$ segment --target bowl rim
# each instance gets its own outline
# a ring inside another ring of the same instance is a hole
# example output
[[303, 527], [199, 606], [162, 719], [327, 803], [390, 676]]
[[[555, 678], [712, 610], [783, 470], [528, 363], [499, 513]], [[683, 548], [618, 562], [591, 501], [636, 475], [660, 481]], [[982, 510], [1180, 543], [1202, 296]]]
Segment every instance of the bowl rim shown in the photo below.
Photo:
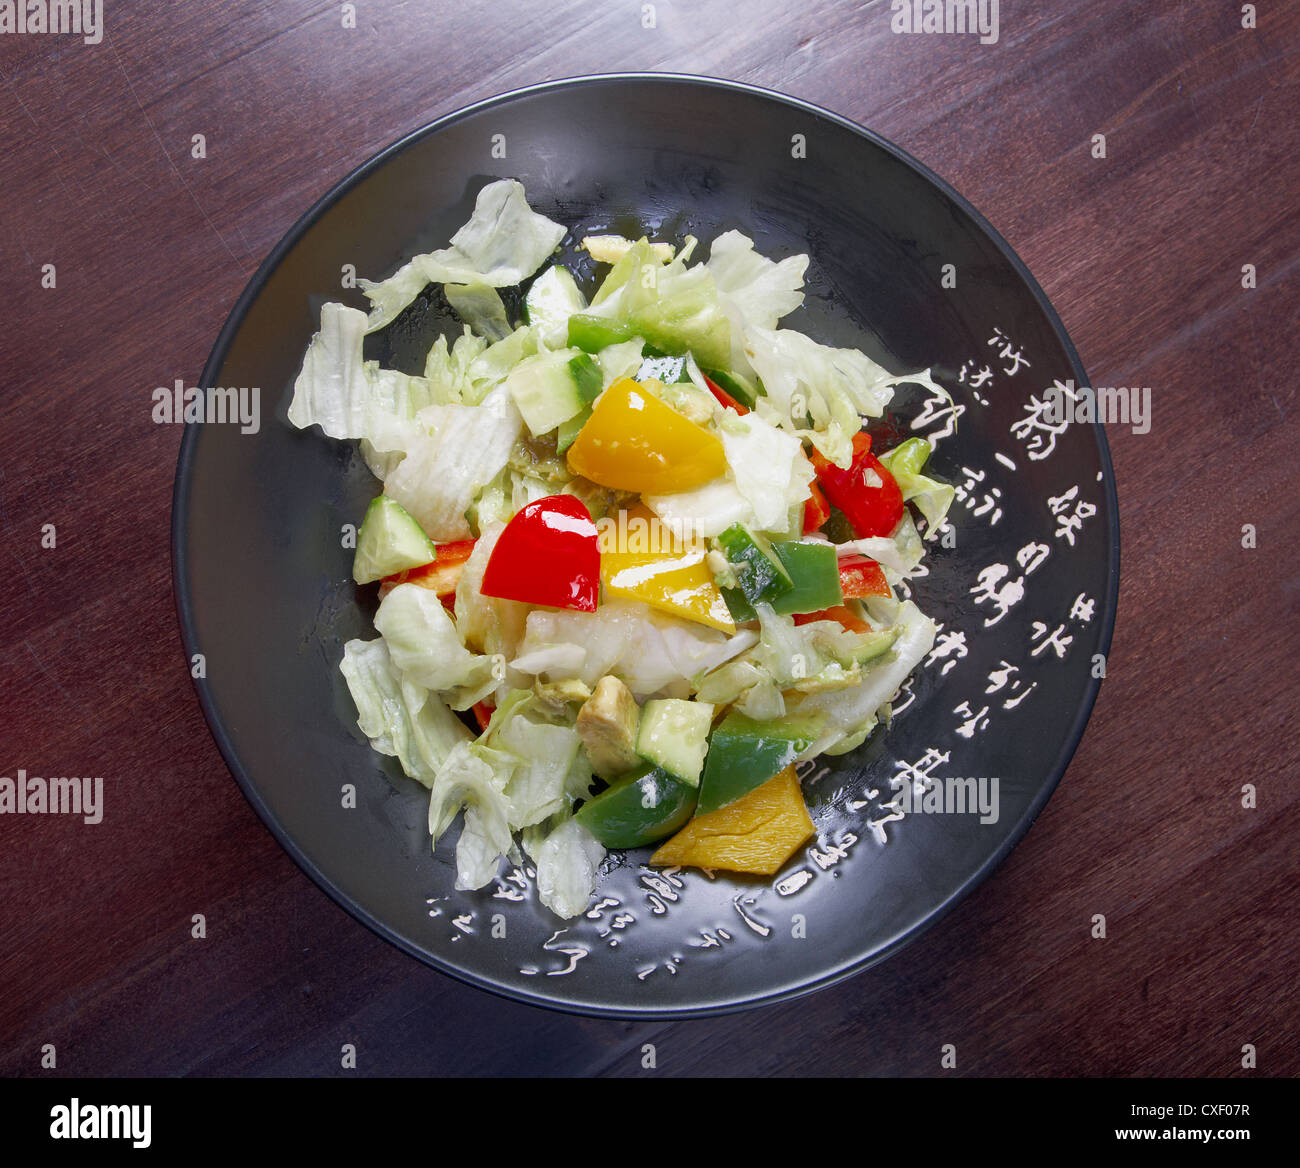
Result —
[[[200, 706], [219, 752], [253, 810], [302, 871], [338, 905], [385, 940], [430, 967], [465, 984], [526, 1005], [575, 1015], [641, 1021], [714, 1017], [790, 1001], [844, 981], [888, 959], [935, 926], [992, 874], [1021, 841], [1057, 788], [1083, 736], [1101, 686], [1101, 678], [1092, 677], [1050, 773], [1015, 831], [941, 903], [933, 907], [915, 926], [875, 952], [797, 984], [737, 1001], [681, 1008], [605, 1006], [553, 998], [452, 965], [411, 943], [359, 905], [297, 847], [267, 806], [240, 759], [229, 730], [218, 715], [206, 678], [191, 677]], [[724, 90], [782, 103], [847, 130], [906, 165], [967, 215], [1017, 273], [1044, 315], [1081, 385], [1091, 383], [1057, 312], [1023, 261], [991, 223], [944, 179], [893, 142], [849, 118], [810, 101], [755, 84], [707, 75], [668, 71], [615, 71], [564, 77], [514, 88], [450, 111], [409, 132], [351, 170], [297, 219], [255, 271], [228, 314], [204, 365], [199, 385], [216, 384], [215, 378], [248, 311], [279, 264], [323, 214], [354, 187], [422, 139], [482, 111], [552, 91], [615, 84], [684, 84]], [[197, 650], [194, 632], [194, 600], [187, 581], [188, 535], [183, 519], [189, 512], [193, 460], [202, 425], [186, 422], [179, 449], [173, 489], [171, 525], [171, 571], [177, 618], [187, 664]], [[1101, 608], [1100, 653], [1109, 656], [1118, 606], [1120, 555], [1119, 506], [1108, 442], [1101, 422], [1092, 422], [1108, 509], [1107, 587]]]

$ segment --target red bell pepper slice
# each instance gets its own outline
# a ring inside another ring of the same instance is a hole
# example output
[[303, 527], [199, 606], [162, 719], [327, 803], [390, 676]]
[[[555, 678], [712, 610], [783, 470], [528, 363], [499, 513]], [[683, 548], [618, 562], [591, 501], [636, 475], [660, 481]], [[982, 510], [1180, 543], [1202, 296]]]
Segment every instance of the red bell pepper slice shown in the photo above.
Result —
[[890, 535], [901, 519], [904, 507], [901, 490], [893, 476], [870, 451], [871, 437], [865, 432], [859, 432], [853, 439], [853, 458], [849, 469], [840, 469], [813, 448], [811, 459], [826, 497], [842, 510], [858, 538]]
[[831, 620], [839, 623], [848, 630], [858, 633], [863, 633], [871, 631], [871, 626], [856, 616], [852, 610], [843, 604], [813, 613], [794, 615], [793, 620], [796, 625], [802, 625], [821, 620]]
[[838, 563], [841, 587], [845, 599], [860, 599], [872, 595], [891, 596], [892, 592], [882, 570], [877, 562], [861, 555], [854, 554], [840, 558]]
[[472, 708], [473, 714], [481, 732], [486, 730], [496, 707], [491, 702], [483, 701], [475, 704]]
[[742, 416], [749, 412], [748, 408], [734, 398], [705, 374], [702, 374], [707, 385], [714, 396], [724, 407], [732, 409]]
[[817, 530], [829, 519], [830, 509], [827, 500], [815, 480], [810, 485], [810, 498], [805, 502], [803, 529], [804, 535]]
[[561, 494], [538, 499], [522, 508], [502, 530], [485, 570], [481, 590], [484, 595], [551, 607], [591, 612], [597, 609], [600, 578], [600, 557], [596, 526], [583, 502], [571, 495]]

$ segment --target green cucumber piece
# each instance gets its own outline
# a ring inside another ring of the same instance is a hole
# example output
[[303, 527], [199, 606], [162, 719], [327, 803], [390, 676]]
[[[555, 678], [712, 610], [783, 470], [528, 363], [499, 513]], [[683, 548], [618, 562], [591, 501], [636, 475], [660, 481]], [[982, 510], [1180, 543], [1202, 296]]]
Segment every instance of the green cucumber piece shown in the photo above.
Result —
[[582, 427], [591, 416], [591, 408], [587, 407], [580, 413], [560, 424], [557, 430], [557, 454], [562, 455], [575, 440]]
[[642, 709], [635, 752], [649, 762], [662, 768], [671, 776], [692, 787], [699, 786], [714, 709], [713, 704], [694, 700], [672, 699], [657, 699], [646, 702]]
[[575, 355], [570, 349], [540, 352], [520, 362], [507, 377], [506, 384], [531, 434], [536, 438], [556, 429], [558, 425], [581, 412], [587, 404], [570, 363]]
[[723, 596], [734, 620], [754, 620], [753, 604], [760, 602], [771, 604], [794, 589], [788, 571], [764, 536], [751, 531], [741, 523], [735, 523], [717, 537], [718, 546], [734, 569], [739, 587], [722, 589]]
[[738, 375], [719, 369], [703, 369], [703, 374], [737, 401], [749, 409], [753, 409], [761, 390], [761, 381], [757, 388]]
[[380, 495], [370, 502], [359, 531], [352, 575], [357, 584], [366, 584], [399, 572], [431, 563], [436, 557], [435, 546], [414, 518], [398, 503], [385, 495]]
[[674, 778], [661, 768], [647, 766], [617, 781], [607, 790], [587, 801], [574, 815], [574, 819], [607, 848], [618, 849], [641, 847], [676, 833], [690, 818], [695, 809], [697, 792], [694, 788]]
[[897, 626], [862, 635], [862, 639], [855, 647], [852, 654], [854, 660], [860, 665], [866, 665], [870, 663], [877, 663], [877, 659], [891, 650], [901, 630]]
[[534, 280], [524, 301], [523, 312], [525, 323], [540, 326], [544, 338], [549, 347], [559, 347], [567, 343], [567, 322], [570, 316], [586, 307], [585, 298], [568, 270], [559, 265], [553, 265]]
[[591, 406], [603, 390], [604, 376], [601, 367], [589, 354], [582, 352], [570, 360], [569, 367], [583, 399], [587, 403], [579, 413], [560, 423], [557, 432], [557, 454], [562, 455], [573, 442], [591, 415]]
[[583, 400], [587, 405], [591, 405], [601, 393], [604, 386], [604, 376], [601, 367], [586, 351], [580, 352], [569, 360], [569, 370]]
[[764, 722], [757, 721], [733, 710], [712, 732], [700, 788], [696, 814], [703, 815], [735, 801], [773, 778], [818, 739], [822, 725], [818, 719], [790, 717]]

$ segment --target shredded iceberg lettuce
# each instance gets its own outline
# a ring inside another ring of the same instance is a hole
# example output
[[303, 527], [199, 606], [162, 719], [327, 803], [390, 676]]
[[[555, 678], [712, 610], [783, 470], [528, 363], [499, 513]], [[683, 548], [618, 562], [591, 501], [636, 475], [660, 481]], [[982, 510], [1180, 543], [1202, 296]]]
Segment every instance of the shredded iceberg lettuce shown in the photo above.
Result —
[[452, 237], [450, 247], [414, 257], [384, 282], [358, 281], [372, 306], [365, 329], [371, 333], [391, 323], [431, 282], [497, 287], [515, 286], [539, 269], [565, 236], [565, 227], [530, 210], [523, 185], [515, 180], [501, 180], [484, 185], [477, 197], [473, 216]]
[[452, 710], [464, 710], [481, 701], [496, 689], [500, 679], [495, 674], [491, 657], [470, 652], [460, 641], [452, 618], [434, 593], [416, 584], [405, 583], [397, 586], [381, 601], [374, 623], [388, 647], [393, 664], [405, 680], [443, 694]]
[[541, 903], [562, 918], [568, 919], [577, 916], [586, 909], [596, 887], [600, 865], [606, 854], [603, 846], [585, 829], [571, 818], [563, 822], [541, 841], [532, 856], [536, 865], [538, 894]]
[[926, 532], [928, 539], [936, 536], [955, 497], [955, 490], [951, 485], [942, 483], [922, 473], [933, 447], [927, 440], [912, 437], [880, 457], [880, 461], [894, 476], [902, 492], [904, 501], [914, 504], [926, 519]]
[[358, 712], [358, 725], [377, 752], [397, 758], [405, 773], [430, 787], [438, 770], [455, 746], [468, 741], [472, 735], [437, 695], [400, 678], [383, 637], [369, 642], [354, 639], [346, 644], [340, 667]]
[[[812, 451], [846, 468], [864, 418], [882, 417], [900, 383], [913, 382], [946, 396], [929, 372], [895, 376], [856, 349], [827, 346], [778, 323], [803, 304], [807, 255], [768, 259], [738, 230], [717, 235], [705, 263], [690, 263], [698, 241], [688, 235], [680, 247], [608, 234], [582, 240], [593, 259], [612, 265], [589, 300], [568, 270], [548, 264], [566, 229], [529, 208], [521, 183], [503, 179], [482, 187], [470, 218], [444, 248], [411, 258], [385, 281], [361, 281], [371, 312], [326, 303], [294, 383], [289, 422], [355, 442], [394, 506], [361, 532], [382, 580], [374, 641], [349, 640], [340, 667], [366, 738], [429, 790], [428, 826], [434, 847], [459, 817], [456, 888], [480, 889], [499, 876], [501, 863], [532, 858], [540, 903], [566, 920], [587, 909], [606, 852], [582, 823], [581, 804], [602, 786], [591, 765], [615, 740], [638, 729], [608, 691], [639, 707], [651, 698], [695, 699], [764, 723], [788, 716], [813, 718], [822, 733], [802, 757], [852, 750], [888, 717], [896, 691], [932, 648], [936, 629], [911, 600], [873, 595], [827, 611], [784, 615], [755, 600], [756, 620], [732, 622], [690, 606], [704, 585], [694, 577], [650, 603], [605, 592], [591, 613], [484, 595], [484, 577], [508, 523], [530, 503], [563, 493], [580, 499], [594, 521], [640, 505], [670, 533], [693, 542], [742, 523], [760, 544], [803, 536], [805, 506], [816, 478]], [[642, 496], [579, 476], [565, 453], [614, 381], [633, 377], [679, 417], [713, 435], [713, 479], [684, 490]], [[432, 342], [418, 375], [364, 360], [365, 336], [390, 324], [431, 283], [439, 283], [464, 328]], [[954, 500], [953, 488], [924, 473], [932, 443], [917, 437], [880, 456], [933, 539]], [[910, 509], [889, 535], [835, 544], [837, 555], [864, 554], [878, 563], [892, 588], [917, 575], [926, 549]], [[713, 589], [738, 587], [734, 567], [716, 549], [703, 559]], [[525, 290], [523, 319], [515, 322], [499, 289], [519, 286], [540, 271]], [[743, 405], [726, 408], [705, 372]]]
[[429, 406], [417, 415], [422, 427], [411, 441], [407, 456], [390, 472], [385, 482], [385, 492], [408, 511], [434, 541], [449, 541], [471, 537], [466, 512], [476, 496], [505, 466], [522, 429], [522, 420], [508, 393], [498, 390], [477, 407], [459, 405]]

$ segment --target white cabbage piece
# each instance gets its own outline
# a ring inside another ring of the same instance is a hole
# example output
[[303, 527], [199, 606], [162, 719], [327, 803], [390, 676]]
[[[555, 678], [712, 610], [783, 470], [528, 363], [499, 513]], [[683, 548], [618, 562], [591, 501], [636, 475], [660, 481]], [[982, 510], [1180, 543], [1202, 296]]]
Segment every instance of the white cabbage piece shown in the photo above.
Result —
[[759, 635], [751, 629], [730, 635], [662, 613], [637, 600], [617, 599], [601, 605], [595, 613], [535, 609], [527, 616], [525, 636], [511, 665], [514, 670], [550, 681], [577, 678], [591, 687], [610, 672], [622, 680], [638, 699], [667, 690], [670, 696], [687, 696], [696, 678], [714, 669], [755, 644]]
[[858, 553], [876, 561], [880, 565], [889, 584], [893, 587], [912, 574], [919, 565], [924, 555], [924, 546], [910, 514], [905, 512], [899, 523], [890, 535], [855, 539], [835, 546], [840, 557]]
[[752, 508], [730, 474], [690, 490], [661, 495], [645, 495], [642, 501], [678, 539], [713, 538], [735, 522], [752, 522]]
[[756, 415], [751, 414], [741, 418], [730, 419], [720, 434], [731, 476], [750, 507], [752, 529], [777, 534], [788, 534], [791, 511], [809, 498], [809, 485], [815, 476], [815, 470], [805, 454], [798, 438], [777, 428]]
[[716, 536], [736, 521], [753, 529], [775, 535], [789, 535], [791, 516], [809, 496], [809, 484], [815, 476], [814, 468], [803, 452], [800, 440], [753, 414], [740, 418], [729, 415], [719, 431], [728, 465], [727, 475], [687, 491], [645, 496], [643, 501], [678, 538]]
[[494, 523], [484, 526], [463, 568], [456, 590], [454, 609], [457, 630], [464, 644], [469, 648], [489, 655], [500, 654], [508, 661], [515, 656], [519, 643], [523, 639], [529, 606], [519, 601], [487, 596], [482, 593], [482, 578], [505, 523]]
[[874, 719], [878, 710], [891, 700], [908, 676], [931, 650], [937, 632], [934, 622], [923, 614], [911, 600], [899, 604], [897, 622], [901, 629], [892, 647], [894, 659], [866, 672], [860, 686], [824, 692], [802, 695], [787, 702], [787, 708], [798, 716], [820, 714], [825, 718], [823, 733], [800, 757], [811, 758], [857, 734], [867, 722]]

